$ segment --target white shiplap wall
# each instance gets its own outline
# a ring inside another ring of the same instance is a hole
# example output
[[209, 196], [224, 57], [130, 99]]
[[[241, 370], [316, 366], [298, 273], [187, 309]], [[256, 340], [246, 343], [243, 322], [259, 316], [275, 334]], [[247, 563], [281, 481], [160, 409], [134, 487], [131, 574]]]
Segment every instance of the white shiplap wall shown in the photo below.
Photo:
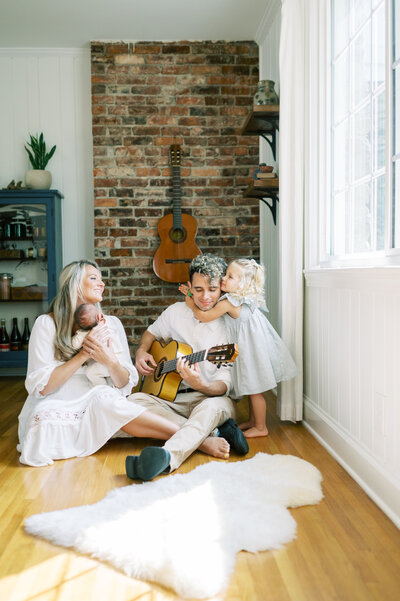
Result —
[[0, 79], [1, 83], [0, 106], [0, 187], [4, 187], [12, 180], [24, 180], [25, 171], [31, 167], [24, 146], [31, 132], [34, 136], [42, 131], [48, 146], [57, 145], [57, 149], [47, 168], [52, 174], [52, 189], [57, 189], [64, 195], [63, 206], [63, 264], [82, 258], [93, 258], [94, 253], [93, 238], [93, 205], [91, 105], [90, 51], [77, 49], [14, 49], [0, 49]]
[[399, 375], [400, 355], [400, 269], [396, 267], [367, 268], [311, 270], [306, 272], [305, 325], [305, 421], [312, 430], [395, 523], [400, 524], [400, 381]]

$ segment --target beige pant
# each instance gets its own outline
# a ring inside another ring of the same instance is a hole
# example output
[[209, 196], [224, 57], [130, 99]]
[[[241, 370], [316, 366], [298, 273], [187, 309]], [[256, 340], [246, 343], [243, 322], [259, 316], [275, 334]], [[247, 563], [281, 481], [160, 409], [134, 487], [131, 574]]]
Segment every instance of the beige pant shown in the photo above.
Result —
[[195, 451], [217, 426], [221, 425], [230, 417], [235, 417], [236, 411], [234, 402], [227, 396], [206, 397], [200, 392], [179, 393], [173, 403], [151, 395], [139, 392], [128, 396], [129, 400], [147, 408], [147, 409], [176, 423], [181, 428], [165, 443], [164, 447], [171, 455], [170, 467], [171, 471], [177, 469], [189, 455]]

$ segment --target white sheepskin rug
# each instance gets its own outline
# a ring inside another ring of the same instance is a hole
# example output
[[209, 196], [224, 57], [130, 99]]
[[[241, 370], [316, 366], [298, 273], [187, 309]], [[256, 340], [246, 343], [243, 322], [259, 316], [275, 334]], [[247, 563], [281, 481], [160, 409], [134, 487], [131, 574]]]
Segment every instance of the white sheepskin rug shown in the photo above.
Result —
[[204, 598], [213, 596], [226, 587], [234, 567], [236, 553], [241, 550], [252, 552], [278, 548], [295, 538], [296, 523], [286, 508], [318, 503], [322, 499], [321, 474], [312, 464], [293, 456], [259, 453], [251, 459], [229, 463], [211, 462], [201, 466], [186, 474], [169, 475], [153, 482], [137, 483], [111, 491], [99, 503], [30, 516], [25, 523], [26, 531], [60, 545], [68, 547], [110, 563], [129, 576], [148, 581], [154, 581], [173, 589], [183, 598]]

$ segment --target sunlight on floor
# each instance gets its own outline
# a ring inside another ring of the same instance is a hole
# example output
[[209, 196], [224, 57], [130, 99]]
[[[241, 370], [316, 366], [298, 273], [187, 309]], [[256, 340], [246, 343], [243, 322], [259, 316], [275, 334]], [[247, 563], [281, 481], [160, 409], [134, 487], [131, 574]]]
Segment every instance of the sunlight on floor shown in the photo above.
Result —
[[0, 580], [0, 599], [7, 601], [108, 601], [113, 598], [122, 601], [172, 601], [177, 599], [175, 595], [164, 592], [154, 590], [154, 586], [129, 578], [109, 567], [91, 559], [66, 552], [62, 552], [54, 557], [28, 568], [21, 573], [12, 574]]

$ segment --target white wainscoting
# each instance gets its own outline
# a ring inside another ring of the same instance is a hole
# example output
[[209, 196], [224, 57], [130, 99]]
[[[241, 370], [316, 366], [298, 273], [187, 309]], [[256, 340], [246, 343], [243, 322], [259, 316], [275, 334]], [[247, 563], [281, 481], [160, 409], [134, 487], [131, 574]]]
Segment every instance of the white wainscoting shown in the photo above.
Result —
[[308, 270], [305, 274], [305, 350], [304, 354], [305, 400], [305, 424], [392, 520], [400, 526], [400, 312], [400, 267], [381, 268], [333, 269]]
[[11, 48], [0, 50], [0, 79], [1, 83], [0, 106], [0, 187], [6, 187], [11, 180], [24, 180], [25, 171], [31, 167], [24, 146], [31, 132], [34, 136], [43, 130], [47, 146], [57, 145], [56, 151], [48, 166], [52, 174], [52, 189], [57, 189], [64, 195], [63, 206], [63, 264], [82, 258], [94, 258], [93, 229], [93, 160], [91, 118], [91, 81], [89, 49], [47, 49]]

